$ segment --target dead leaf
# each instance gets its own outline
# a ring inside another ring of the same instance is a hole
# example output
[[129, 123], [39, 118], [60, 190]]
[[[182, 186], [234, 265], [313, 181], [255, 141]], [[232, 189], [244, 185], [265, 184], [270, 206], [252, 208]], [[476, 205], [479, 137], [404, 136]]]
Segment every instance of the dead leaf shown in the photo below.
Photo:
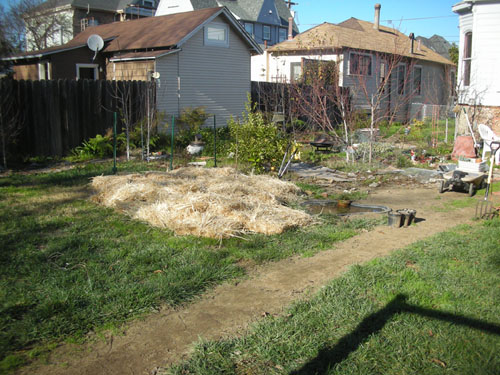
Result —
[[429, 330], [428, 334], [429, 334], [430, 337], [433, 337], [434, 335], [432, 331], [433, 330]]
[[156, 274], [163, 273], [163, 271], [161, 270], [156, 270], [152, 273]]
[[270, 315], [270, 313], [266, 312], [262, 312], [261, 315], [262, 317], [266, 317]]
[[439, 365], [444, 368], [448, 367], [447, 366], [446, 363], [438, 359], [433, 358], [432, 360], [431, 358], [431, 362], [435, 363]]

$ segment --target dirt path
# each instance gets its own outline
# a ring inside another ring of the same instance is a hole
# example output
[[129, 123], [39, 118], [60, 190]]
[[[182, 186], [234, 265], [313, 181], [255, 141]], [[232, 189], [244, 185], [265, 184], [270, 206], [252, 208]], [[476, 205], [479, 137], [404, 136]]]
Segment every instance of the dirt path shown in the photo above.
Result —
[[124, 335], [111, 335], [104, 340], [98, 340], [83, 346], [63, 345], [52, 354], [47, 365], [33, 365], [22, 370], [22, 374], [124, 374], [144, 375], [154, 373], [154, 368], [167, 366], [185, 357], [194, 343], [201, 337], [212, 339], [241, 333], [244, 328], [267, 313], [274, 314], [280, 313], [285, 306], [319, 288], [346, 270], [348, 266], [382, 256], [416, 241], [470, 220], [474, 212], [473, 207], [445, 212], [436, 212], [434, 208], [449, 200], [466, 197], [463, 193], [448, 193], [438, 196], [436, 189], [416, 188], [393, 188], [382, 189], [370, 197], [369, 203], [386, 205], [392, 208], [412, 208], [417, 210], [417, 217], [425, 220], [408, 228], [377, 227], [374, 231], [361, 234], [309, 258], [296, 257], [256, 268], [247, 279], [236, 284], [230, 283], [218, 287], [188, 306], [176, 310], [168, 309], [152, 315], [142, 321], [133, 322], [127, 327]]

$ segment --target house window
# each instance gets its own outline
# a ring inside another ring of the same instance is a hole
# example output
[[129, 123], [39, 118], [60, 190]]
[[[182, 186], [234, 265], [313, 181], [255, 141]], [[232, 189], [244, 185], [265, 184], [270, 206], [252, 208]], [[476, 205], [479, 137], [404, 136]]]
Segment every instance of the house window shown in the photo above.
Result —
[[414, 68], [413, 77], [413, 86], [414, 94], [418, 96], [422, 95], [421, 94], [422, 76], [422, 67], [416, 67]]
[[300, 80], [302, 73], [302, 64], [299, 62], [294, 62], [290, 63], [290, 73], [291, 81], [293, 82], [299, 80]]
[[224, 24], [211, 23], [204, 28], [205, 40], [205, 45], [212, 46], [216, 46], [227, 47], [229, 46], [228, 35], [228, 26]]
[[82, 18], [80, 21], [81, 31], [84, 31], [89, 25], [89, 19], [85, 18]]
[[406, 80], [406, 66], [402, 64], [400, 65], [399, 65], [397, 70], [398, 94], [402, 96], [405, 92]]
[[263, 39], [266, 40], [271, 40], [271, 30], [270, 26], [264, 25], [263, 28]]
[[88, 20], [88, 26], [98, 26], [99, 24], [98, 20], [97, 20], [93, 18], [92, 18]]
[[245, 29], [247, 32], [249, 34], [253, 36], [254, 34], [254, 24], [252, 23], [245, 22], [244, 25]]
[[43, 61], [39, 63], [38, 64], [38, 70], [39, 80], [50, 80], [51, 78], [51, 63], [47, 61]]
[[380, 71], [379, 90], [380, 92], [385, 93], [386, 91], [387, 82], [386, 79], [386, 73], [387, 67], [386, 62], [381, 62], [380, 65]]
[[279, 42], [282, 42], [286, 40], [287, 38], [287, 29], [281, 28], [279, 28]]
[[464, 86], [470, 86], [471, 71], [472, 49], [472, 32], [469, 32], [465, 34], [464, 42], [463, 65], [463, 80]]
[[154, 2], [153, 1], [143, 0], [143, 5], [147, 7], [153, 8], [154, 4]]
[[371, 55], [367, 55], [355, 53], [351, 53], [349, 59], [349, 75], [365, 75], [372, 76], [372, 60]]
[[98, 64], [76, 64], [76, 69], [77, 79], [84, 79], [97, 80], [98, 78]]

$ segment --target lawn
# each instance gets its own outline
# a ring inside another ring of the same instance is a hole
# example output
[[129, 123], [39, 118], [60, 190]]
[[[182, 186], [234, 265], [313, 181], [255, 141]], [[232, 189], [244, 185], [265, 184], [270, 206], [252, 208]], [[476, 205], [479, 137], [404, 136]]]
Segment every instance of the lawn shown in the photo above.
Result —
[[354, 266], [340, 278], [334, 280], [312, 299], [298, 302], [280, 316], [268, 316], [254, 326], [242, 337], [224, 341], [200, 342], [190, 360], [168, 371], [174, 374], [292, 374], [296, 375], [317, 374], [384, 374], [462, 374], [479, 375], [500, 373], [500, 288], [500, 220], [496, 219], [471, 226], [463, 225], [453, 230], [416, 243], [385, 258], [377, 259], [361, 266]]
[[[64, 340], [84, 340], [86, 333], [118, 325], [133, 318], [153, 311], [163, 304], [176, 305], [186, 302], [210, 288], [227, 280], [244, 277], [246, 270], [242, 265], [255, 264], [282, 259], [298, 253], [306, 256], [331, 247], [332, 243], [352, 237], [361, 230], [372, 228], [375, 222], [361, 219], [346, 221], [331, 218], [321, 224], [300, 230], [293, 230], [277, 236], [252, 235], [219, 241], [212, 239], [183, 236], [174, 236], [171, 232], [151, 227], [116, 211], [98, 206], [88, 200], [89, 193], [87, 185], [90, 177], [111, 172], [110, 162], [82, 166], [64, 172], [30, 175], [16, 174], [0, 179], [0, 306], [0, 373], [8, 371], [49, 350], [54, 344]], [[150, 165], [138, 163], [120, 164], [120, 172], [151, 169]]]

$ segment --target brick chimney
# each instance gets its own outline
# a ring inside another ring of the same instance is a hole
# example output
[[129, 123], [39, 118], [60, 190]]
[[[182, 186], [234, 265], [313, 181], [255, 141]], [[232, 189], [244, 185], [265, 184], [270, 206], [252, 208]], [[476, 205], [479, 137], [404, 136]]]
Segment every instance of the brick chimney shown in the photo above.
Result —
[[293, 38], [293, 19], [294, 18], [290, 17], [288, 19], [289, 24], [288, 25], [288, 40], [292, 40]]
[[375, 3], [375, 12], [374, 23], [373, 28], [377, 30], [379, 30], [380, 20], [380, 14], [381, 4], [377, 3], [376, 5]]

